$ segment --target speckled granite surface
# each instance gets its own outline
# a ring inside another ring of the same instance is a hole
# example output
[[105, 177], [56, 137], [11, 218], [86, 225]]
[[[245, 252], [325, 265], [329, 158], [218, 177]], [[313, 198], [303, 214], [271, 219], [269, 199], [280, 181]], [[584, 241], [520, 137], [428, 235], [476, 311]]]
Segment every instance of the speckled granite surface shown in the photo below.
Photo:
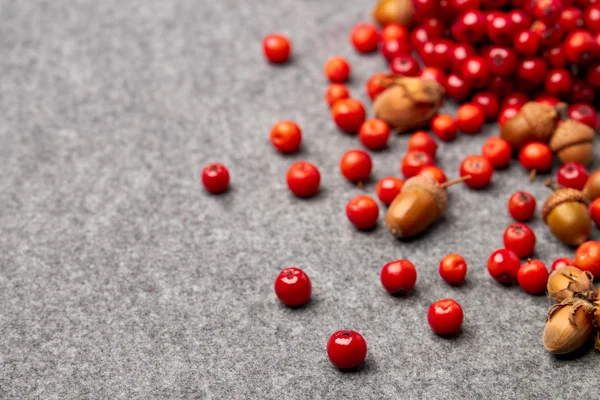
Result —
[[[343, 180], [336, 167], [341, 154], [359, 142], [335, 130], [322, 99], [326, 84], [321, 72], [324, 61], [334, 53], [347, 56], [354, 67], [351, 93], [365, 101], [364, 81], [384, 64], [378, 56], [357, 56], [346, 39], [351, 25], [366, 18], [372, 1], [316, 0], [243, 1], [25, 0], [0, 2], [0, 397], [4, 399], [155, 399], [176, 398], [227, 399], [337, 399], [596, 398], [599, 355], [591, 349], [566, 360], [547, 355], [540, 341], [548, 299], [497, 285], [488, 275], [484, 264], [490, 252], [501, 245], [502, 232], [510, 221], [504, 206], [511, 191], [527, 188], [542, 201], [548, 193], [539, 180], [531, 186], [518, 166], [498, 173], [488, 191], [470, 191], [461, 186], [451, 189], [449, 214], [418, 241], [396, 242], [380, 222], [376, 230], [364, 234], [351, 228], [343, 212], [347, 200], [362, 191]], [[370, 348], [365, 367], [356, 373], [341, 373], [328, 362], [324, 346], [331, 332], [344, 328], [356, 329], [364, 335]], [[313, 280], [313, 299], [304, 309], [292, 310], [279, 305], [271, 286], [278, 271], [290, 264], [304, 268]], [[426, 323], [426, 309], [432, 301], [451, 296], [462, 303], [466, 316], [461, 334], [451, 340], [434, 336]], [[381, 289], [378, 274], [383, 263], [404, 256], [418, 265], [417, 291], [405, 298], [390, 297]], [[309, 159], [321, 168], [323, 187], [318, 197], [304, 201], [294, 198], [285, 187], [284, 172], [297, 159]], [[301, 154], [282, 158], [267, 142], [270, 125], [283, 118], [296, 120], [303, 127], [305, 140]], [[284, 67], [273, 67], [263, 61], [260, 46], [262, 36], [275, 30], [289, 33], [294, 43], [294, 62]], [[482, 134], [440, 145], [439, 164], [452, 176], [464, 155], [478, 152], [485, 138], [496, 133], [491, 127]], [[228, 164], [232, 177], [231, 191], [218, 197], [208, 195], [199, 184], [199, 170], [211, 160]], [[439, 260], [450, 251], [463, 253], [470, 267], [467, 284], [456, 288], [446, 286], [436, 273]], [[374, 178], [397, 173], [408, 136], [391, 139], [390, 148], [374, 156]], [[555, 241], [538, 218], [532, 223], [539, 240], [536, 255], [546, 261], [573, 253]], [[375, 178], [364, 190], [373, 194]]]

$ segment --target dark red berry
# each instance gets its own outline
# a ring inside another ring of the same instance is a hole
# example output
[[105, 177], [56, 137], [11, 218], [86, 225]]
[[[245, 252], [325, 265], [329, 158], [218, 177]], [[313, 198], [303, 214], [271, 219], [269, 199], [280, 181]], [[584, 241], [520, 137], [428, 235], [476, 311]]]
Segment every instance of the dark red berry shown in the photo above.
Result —
[[534, 33], [528, 30], [523, 30], [516, 35], [514, 42], [514, 49], [520, 54], [526, 56], [531, 57], [536, 55], [540, 47], [540, 40], [538, 36]]
[[472, 56], [465, 60], [462, 69], [462, 78], [469, 86], [475, 89], [482, 88], [488, 84], [491, 76], [490, 71], [490, 66], [485, 58], [478, 56]]
[[310, 298], [312, 289], [311, 282], [307, 274], [303, 270], [293, 267], [284, 269], [280, 272], [275, 281], [274, 286], [275, 292], [280, 301], [286, 305], [292, 307], [296, 307], [305, 304]]
[[570, 162], [561, 166], [557, 173], [557, 183], [563, 187], [572, 188], [578, 190], [582, 190], [587, 182], [589, 176], [589, 172], [587, 170], [582, 164], [574, 162]]
[[457, 42], [472, 44], [483, 40], [486, 34], [486, 22], [485, 15], [480, 10], [468, 10], [456, 19], [451, 28], [452, 35]]
[[522, 61], [519, 65], [517, 70], [517, 74], [519, 78], [529, 83], [536, 84], [542, 83], [546, 77], [548, 70], [546, 62], [540, 58], [527, 58]]
[[327, 353], [330, 360], [337, 368], [344, 369], [349, 369], [359, 367], [364, 361], [367, 354], [367, 345], [363, 336], [358, 332], [351, 330], [341, 330], [334, 333], [329, 339], [327, 343]]
[[227, 190], [229, 184], [230, 178], [229, 173], [227, 169], [223, 164], [217, 163], [213, 163], [206, 166], [203, 170], [201, 176], [202, 182], [208, 192], [215, 194], [221, 193]]
[[586, 64], [592, 62], [598, 55], [598, 45], [590, 32], [583, 30], [576, 30], [568, 35], [564, 43], [565, 55], [570, 62], [577, 64]]
[[576, 120], [591, 127], [595, 129], [596, 125], [596, 111], [594, 107], [588, 104], [575, 104], [569, 108], [569, 118]]
[[399, 75], [413, 77], [418, 76], [420, 71], [420, 67], [417, 60], [409, 54], [400, 55], [391, 60], [390, 69], [392, 73]]
[[513, 74], [517, 68], [518, 58], [515, 52], [511, 49], [507, 47], [493, 46], [487, 52], [486, 56], [489, 68], [492, 74], [502, 76], [507, 76]]
[[570, 73], [565, 69], [556, 69], [549, 71], [545, 81], [545, 88], [546, 92], [552, 95], [564, 95], [569, 93], [572, 88], [573, 80]]
[[536, 208], [536, 201], [534, 196], [527, 192], [521, 191], [515, 193], [509, 198], [508, 205], [508, 210], [511, 216], [516, 220], [520, 222], [525, 222], [530, 220], [533, 218]]

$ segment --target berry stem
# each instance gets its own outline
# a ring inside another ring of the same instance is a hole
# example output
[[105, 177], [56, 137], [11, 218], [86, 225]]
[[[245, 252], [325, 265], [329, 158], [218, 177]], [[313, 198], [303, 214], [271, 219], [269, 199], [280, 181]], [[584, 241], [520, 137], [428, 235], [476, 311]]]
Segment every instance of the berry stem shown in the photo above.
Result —
[[532, 169], [530, 172], [529, 177], [529, 181], [532, 182], [533, 182], [536, 176], [537, 171], [536, 169]]
[[549, 178], [547, 178], [544, 183], [546, 187], [553, 189], [555, 191], [560, 189], [562, 187], [555, 182], [554, 182]]
[[446, 188], [455, 184], [471, 179], [472, 176], [470, 175], [465, 175], [465, 176], [448, 181], [442, 184], [441, 185], [442, 188]]

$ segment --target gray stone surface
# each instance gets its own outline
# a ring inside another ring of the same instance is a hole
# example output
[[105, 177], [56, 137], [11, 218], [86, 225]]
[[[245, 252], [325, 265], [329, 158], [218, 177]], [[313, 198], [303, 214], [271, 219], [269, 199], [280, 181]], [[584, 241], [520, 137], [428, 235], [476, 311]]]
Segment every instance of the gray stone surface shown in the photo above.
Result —
[[[452, 188], [448, 215], [422, 238], [404, 243], [393, 239], [381, 222], [373, 232], [358, 232], [349, 225], [344, 212], [346, 201], [362, 191], [341, 179], [337, 162], [345, 150], [359, 146], [356, 138], [337, 132], [322, 98], [326, 85], [321, 66], [330, 55], [342, 54], [353, 63], [351, 92], [365, 101], [364, 82], [374, 72], [385, 67], [380, 57], [355, 55], [347, 39], [352, 24], [365, 19], [372, 1], [103, 0], [1, 1], [0, 7], [0, 399], [147, 398], [255, 399], [596, 398], [598, 355], [593, 349], [563, 360], [544, 351], [541, 336], [548, 299], [497, 285], [485, 270], [487, 255], [502, 244], [502, 231], [511, 221], [505, 209], [508, 195], [517, 188], [531, 190], [541, 203], [548, 193], [540, 179], [531, 185], [518, 165], [497, 173], [489, 190], [471, 192], [463, 186]], [[366, 365], [356, 373], [341, 373], [328, 362], [324, 346], [331, 332], [344, 328], [357, 329], [370, 345]], [[302, 309], [290, 310], [279, 304], [271, 288], [277, 272], [288, 265], [300, 266], [310, 275], [314, 288], [311, 303]], [[436, 337], [427, 326], [426, 309], [431, 302], [448, 296], [462, 302], [466, 316], [461, 335], [451, 339]], [[410, 258], [418, 267], [417, 291], [405, 298], [390, 297], [378, 283], [381, 265], [396, 258]], [[287, 191], [284, 175], [290, 163], [303, 158], [316, 163], [322, 172], [322, 192], [311, 200], [298, 200]], [[267, 135], [274, 121], [294, 118], [303, 128], [305, 138], [301, 154], [283, 157], [270, 146]], [[483, 141], [495, 132], [491, 126], [484, 133], [439, 146], [439, 164], [454, 176], [464, 155], [478, 152]], [[261, 55], [261, 37], [274, 30], [288, 33], [294, 42], [294, 61], [283, 67], [268, 66]], [[198, 181], [202, 165], [214, 161], [226, 163], [232, 174], [232, 190], [221, 196], [207, 195]], [[466, 285], [448, 287], [437, 274], [438, 261], [450, 251], [463, 253], [470, 267]], [[389, 149], [374, 155], [374, 178], [396, 173], [408, 139], [407, 135], [392, 138]], [[556, 257], [574, 253], [555, 241], [538, 217], [532, 224], [539, 239], [536, 256], [549, 263]], [[375, 179], [364, 190], [373, 195]]]

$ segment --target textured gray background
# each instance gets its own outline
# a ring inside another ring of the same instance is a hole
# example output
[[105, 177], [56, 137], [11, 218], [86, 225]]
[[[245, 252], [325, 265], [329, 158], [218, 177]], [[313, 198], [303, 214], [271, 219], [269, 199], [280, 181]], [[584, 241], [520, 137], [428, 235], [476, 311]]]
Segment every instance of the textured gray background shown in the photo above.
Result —
[[[359, 145], [355, 138], [336, 131], [322, 97], [326, 86], [321, 67], [329, 55], [347, 55], [353, 66], [351, 93], [365, 101], [364, 82], [374, 72], [385, 67], [380, 57], [355, 55], [347, 39], [351, 26], [366, 17], [372, 1], [317, 0], [223, 1], [20, 0], [0, 2], [0, 397], [13, 399], [128, 398], [276, 399], [283, 398], [552, 398], [597, 397], [599, 355], [589, 349], [566, 361], [547, 354], [540, 341], [548, 299], [495, 284], [484, 267], [490, 251], [501, 246], [502, 231], [511, 222], [504, 207], [511, 191], [527, 188], [542, 201], [548, 193], [539, 179], [533, 186], [526, 181], [527, 173], [516, 165], [496, 175], [489, 191], [470, 191], [462, 186], [451, 189], [451, 204], [446, 218], [418, 240], [406, 243], [394, 240], [381, 223], [373, 232], [358, 232], [349, 225], [344, 212], [346, 201], [362, 191], [342, 179], [336, 166], [343, 151]], [[370, 348], [365, 368], [356, 373], [341, 373], [328, 362], [324, 346], [331, 332], [344, 328], [356, 329], [364, 335]], [[279, 305], [271, 285], [280, 268], [296, 264], [310, 275], [314, 288], [311, 303], [294, 311]], [[451, 296], [462, 303], [466, 316], [461, 334], [452, 340], [434, 336], [427, 325], [426, 310], [432, 301]], [[411, 259], [418, 268], [417, 290], [407, 298], [391, 298], [380, 286], [378, 274], [384, 262], [403, 257]], [[322, 174], [322, 192], [311, 200], [298, 200], [287, 191], [284, 176], [289, 164], [303, 158], [318, 164]], [[305, 131], [301, 154], [281, 157], [269, 144], [268, 133], [274, 121], [294, 118]], [[490, 127], [485, 133], [440, 145], [439, 164], [453, 177], [463, 156], [479, 152], [482, 142], [495, 131]], [[272, 31], [285, 31], [293, 40], [294, 60], [282, 68], [266, 64], [261, 53], [261, 37]], [[198, 181], [204, 163], [222, 161], [231, 169], [232, 189], [222, 196], [207, 195]], [[437, 262], [449, 252], [462, 252], [470, 267], [466, 285], [456, 288], [446, 285], [437, 274]], [[388, 150], [374, 155], [374, 178], [397, 173], [408, 136], [393, 137]], [[574, 254], [556, 242], [538, 217], [532, 224], [538, 236], [537, 256], [549, 263], [557, 256]], [[373, 194], [375, 178], [364, 191]]]

